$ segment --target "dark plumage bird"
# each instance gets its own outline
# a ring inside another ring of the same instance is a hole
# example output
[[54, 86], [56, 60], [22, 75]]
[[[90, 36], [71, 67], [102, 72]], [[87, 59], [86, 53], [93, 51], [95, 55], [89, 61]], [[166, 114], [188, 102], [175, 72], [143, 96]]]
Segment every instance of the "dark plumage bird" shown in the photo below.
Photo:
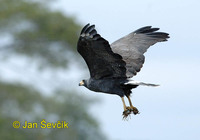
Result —
[[[158, 85], [140, 82], [129, 79], [135, 75], [139, 72], [143, 65], [145, 58], [143, 54], [147, 51], [148, 48], [158, 42], [166, 41], [169, 37], [167, 33], [161, 32], [157, 32], [160, 28], [152, 28], [151, 26], [147, 26], [139, 29], [116, 41], [110, 45], [109, 42], [99, 35], [95, 29], [95, 25], [88, 24], [81, 30], [79, 41], [78, 39], [77, 49], [80, 54], [84, 59], [89, 69], [90, 73], [90, 78], [86, 80], [82, 80], [79, 84], [79, 86], [84, 86], [89, 89], [96, 92], [100, 92], [118, 95], [121, 97], [123, 104], [124, 110], [123, 114], [125, 119], [130, 113], [138, 114], [139, 112], [137, 108], [133, 106], [130, 97], [131, 89], [135, 88], [140, 85], [152, 86], [156, 86]], [[124, 99], [125, 95], [128, 99], [130, 106], [126, 106]]]

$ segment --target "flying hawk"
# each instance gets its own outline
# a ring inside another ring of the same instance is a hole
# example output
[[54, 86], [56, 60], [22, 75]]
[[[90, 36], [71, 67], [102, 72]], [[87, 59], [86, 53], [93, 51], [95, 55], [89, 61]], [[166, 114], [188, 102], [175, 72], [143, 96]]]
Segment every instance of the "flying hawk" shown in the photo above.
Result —
[[[160, 28], [152, 28], [151, 26], [147, 26], [139, 29], [123, 37], [111, 44], [97, 33], [95, 29], [95, 25], [88, 24], [82, 29], [77, 45], [77, 49], [80, 54], [84, 59], [89, 69], [90, 73], [90, 78], [86, 80], [82, 80], [79, 84], [79, 86], [84, 86], [89, 89], [96, 92], [101, 92], [120, 96], [122, 100], [124, 109], [123, 113], [123, 117], [126, 118], [129, 114], [133, 113], [135, 115], [139, 113], [138, 109], [132, 105], [131, 98], [130, 100], [131, 89], [135, 88], [140, 85], [153, 86], [158, 86], [158, 85], [135, 81], [129, 78], [135, 76], [139, 72], [143, 65], [145, 59], [144, 54], [148, 48], [156, 43], [165, 41], [169, 38], [169, 34], [162, 32], [157, 32]], [[128, 99], [130, 106], [126, 106], [124, 99], [125, 95]]]

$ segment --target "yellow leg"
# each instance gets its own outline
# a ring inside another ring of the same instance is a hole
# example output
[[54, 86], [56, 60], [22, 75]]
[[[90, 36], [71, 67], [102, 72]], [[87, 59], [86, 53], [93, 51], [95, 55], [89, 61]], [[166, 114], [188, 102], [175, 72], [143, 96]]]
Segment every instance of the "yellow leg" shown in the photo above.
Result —
[[123, 114], [123, 119], [126, 119], [131, 113], [131, 112], [126, 105], [124, 99], [124, 97], [121, 97], [123, 105], [124, 110], [122, 116]]
[[131, 100], [129, 96], [127, 96], [130, 106], [131, 107], [127, 107], [124, 100], [124, 97], [121, 97], [123, 105], [124, 110], [123, 113], [123, 118], [126, 119], [131, 113], [135, 114], [135, 115], [139, 113], [139, 112], [136, 107], [133, 106]]
[[121, 97], [123, 103], [124, 111], [126, 110], [126, 105], [124, 99], [124, 97]]
[[131, 96], [127, 96], [130, 106], [133, 107], [130, 97]]
[[130, 96], [127, 96], [130, 106], [131, 107], [127, 107], [127, 109], [131, 110], [135, 115], [138, 114], [139, 114], [139, 112], [137, 108], [133, 106], [131, 101]]

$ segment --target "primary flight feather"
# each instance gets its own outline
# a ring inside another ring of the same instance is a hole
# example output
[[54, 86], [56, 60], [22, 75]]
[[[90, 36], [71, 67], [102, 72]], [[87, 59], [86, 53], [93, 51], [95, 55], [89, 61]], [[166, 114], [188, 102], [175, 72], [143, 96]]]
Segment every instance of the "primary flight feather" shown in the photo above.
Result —
[[[84, 59], [89, 69], [90, 73], [90, 78], [86, 80], [82, 80], [79, 84], [80, 86], [84, 86], [93, 91], [97, 92], [101, 92], [118, 95], [121, 97], [123, 104], [124, 110], [123, 115], [125, 119], [130, 113], [138, 114], [139, 112], [137, 108], [133, 106], [130, 97], [132, 87], [133, 89], [140, 85], [155, 86], [158, 85], [141, 82], [128, 79], [135, 75], [139, 72], [143, 65], [145, 59], [144, 54], [150, 46], [154, 45], [155, 43], [165, 41], [169, 38], [169, 34], [162, 32], [157, 32], [160, 28], [152, 28], [151, 26], [147, 26], [139, 29], [116, 41], [110, 45], [108, 41], [103, 38], [99, 35], [95, 29], [95, 25], [87, 24], [81, 31], [77, 46], [77, 50]], [[125, 95], [128, 99], [130, 106], [126, 106], [124, 99]]]

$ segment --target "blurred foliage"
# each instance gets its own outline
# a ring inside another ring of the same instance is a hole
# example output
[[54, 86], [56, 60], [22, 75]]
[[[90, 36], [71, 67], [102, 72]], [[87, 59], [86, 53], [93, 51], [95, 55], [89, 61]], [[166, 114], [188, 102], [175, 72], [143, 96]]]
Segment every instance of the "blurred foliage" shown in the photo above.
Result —
[[4, 33], [11, 34], [14, 40], [9, 46], [5, 46], [4, 49], [8, 49], [8, 48], [24, 55], [33, 56], [31, 57], [40, 58], [41, 66], [45, 65], [60, 67], [65, 67], [70, 56], [69, 52], [75, 50], [79, 32], [80, 32], [80, 26], [76, 23], [72, 17], [67, 17], [60, 12], [53, 11], [43, 4], [30, 1], [20, 0], [0, 0], [0, 28], [1, 34]]
[[[106, 139], [100, 133], [97, 123], [88, 113], [88, 104], [94, 101], [85, 98], [72, 92], [67, 94], [65, 91], [57, 91], [54, 95], [46, 97], [41, 95], [42, 94], [32, 88], [28, 88], [22, 85], [18, 84], [12, 84], [4, 83], [0, 82], [0, 129], [0, 139], [11, 140], [18, 140], [16, 139], [25, 140], [41, 140], [47, 139], [49, 140], [53, 140], [57, 139], [62, 140], [66, 139], [73, 140], [77, 139], [82, 140], [94, 140]], [[14, 129], [12, 125], [12, 121], [20, 121], [23, 125], [25, 120], [32, 122], [36, 122], [40, 123], [44, 118], [46, 122], [57, 122], [58, 120], [63, 121], [69, 122], [69, 128], [63, 129], [43, 129], [39, 128], [35, 129], [24, 129], [20, 127], [19, 129]]]
[[[57, 90], [50, 96], [45, 96], [36, 89], [25, 83], [21, 84], [14, 82], [10, 83], [0, 80], [0, 140], [57, 140], [55, 139], [64, 140], [64, 139], [71, 140], [94, 140], [106, 139], [102, 133], [96, 120], [89, 113], [89, 105], [94, 101], [91, 99], [87, 99], [79, 95], [71, 89], [67, 91], [62, 90], [63, 88]], [[0, 49], [1, 54], [7, 55], [7, 57], [15, 57], [12, 53], [24, 56], [25, 59], [29, 57], [34, 61], [37, 60], [38, 66], [42, 66], [46, 68], [55, 70], [61, 67], [67, 71], [67, 62], [72, 59], [76, 59], [74, 53], [79, 32], [80, 32], [80, 27], [72, 17], [67, 17], [61, 13], [50, 9], [45, 4], [46, 1], [42, 3], [34, 2], [30, 0], [0, 0], [0, 41], [5, 35], [9, 34], [12, 38], [10, 42], [5, 45], [2, 42]], [[44, 119], [48, 122], [56, 122], [59, 120], [64, 120], [69, 122], [69, 129], [21, 129], [23, 128], [15, 129], [12, 125], [13, 121], [19, 121], [23, 124], [26, 120], [32, 122], [40, 122]], [[26, 77], [27, 73], [23, 73], [19, 76]], [[24, 67], [26, 70], [26, 65], [19, 65], [19, 67]], [[31, 83], [35, 86], [37, 81]], [[6, 61], [6, 59], [0, 59], [0, 61]], [[0, 78], [4, 74], [0, 73]], [[36, 75], [40, 81], [40, 77]], [[17, 71], [15, 68], [13, 71]], [[37, 68], [38, 73], [40, 73]]]

